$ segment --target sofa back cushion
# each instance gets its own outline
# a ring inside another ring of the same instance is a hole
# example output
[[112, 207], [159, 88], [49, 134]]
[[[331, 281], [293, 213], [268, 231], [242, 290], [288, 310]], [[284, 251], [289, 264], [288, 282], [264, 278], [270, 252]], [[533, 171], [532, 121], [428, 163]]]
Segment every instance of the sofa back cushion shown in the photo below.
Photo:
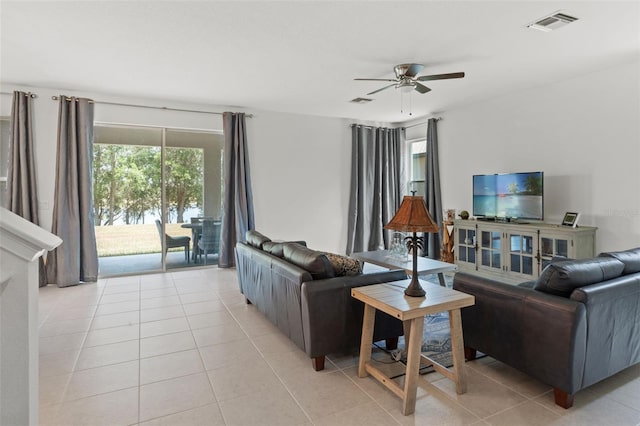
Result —
[[565, 297], [569, 297], [574, 289], [585, 286], [612, 279], [621, 275], [624, 268], [624, 264], [616, 259], [604, 257], [597, 258], [562, 261], [549, 264], [544, 270], [534, 285], [534, 289], [543, 292]]
[[283, 258], [284, 254], [283, 252], [284, 246], [289, 243], [294, 243], [299, 244], [306, 247], [306, 242], [304, 241], [277, 242], [272, 241], [268, 241], [263, 243], [262, 248], [265, 251], [271, 254], [280, 258]]
[[260, 233], [254, 230], [247, 230], [245, 237], [247, 244], [262, 250], [264, 242], [269, 242], [272, 240]]
[[331, 278], [335, 276], [333, 268], [327, 257], [324, 253], [313, 250], [299, 244], [293, 243], [286, 243], [283, 247], [283, 258], [287, 261], [309, 272], [314, 280], [317, 279]]
[[640, 272], [640, 247], [638, 248], [630, 249], [625, 251], [611, 252], [606, 252], [599, 255], [601, 257], [607, 257], [614, 258], [622, 262], [625, 266], [624, 265], [623, 275]]

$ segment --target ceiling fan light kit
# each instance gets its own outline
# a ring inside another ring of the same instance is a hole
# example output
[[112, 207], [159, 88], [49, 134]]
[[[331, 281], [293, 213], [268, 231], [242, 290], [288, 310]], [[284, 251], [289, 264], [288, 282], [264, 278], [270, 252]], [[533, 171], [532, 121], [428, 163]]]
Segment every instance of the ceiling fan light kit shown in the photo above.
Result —
[[401, 64], [395, 66], [394, 69], [397, 79], [398, 79], [404, 76], [409, 77], [414, 77], [420, 72], [421, 72], [424, 67], [422, 64]]

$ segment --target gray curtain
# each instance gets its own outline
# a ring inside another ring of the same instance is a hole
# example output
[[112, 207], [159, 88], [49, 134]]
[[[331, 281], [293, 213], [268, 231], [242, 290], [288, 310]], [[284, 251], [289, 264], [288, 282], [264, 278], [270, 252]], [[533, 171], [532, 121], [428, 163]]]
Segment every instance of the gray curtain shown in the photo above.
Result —
[[224, 190], [221, 235], [219, 259], [218, 266], [226, 268], [235, 266], [235, 245], [237, 241], [244, 241], [246, 231], [255, 228], [253, 202], [245, 125], [245, 113], [224, 112], [223, 117], [223, 127], [225, 143], [224, 150]]
[[347, 255], [356, 252], [383, 249], [389, 246], [390, 231], [384, 231], [383, 226], [387, 224], [396, 213], [402, 200], [402, 161], [405, 139], [405, 128], [375, 128], [356, 125], [352, 125], [352, 153], [351, 186], [348, 219]]
[[[437, 125], [437, 119], [433, 118], [428, 120], [427, 127], [425, 180], [426, 188], [425, 201], [429, 212], [436, 223], [442, 228], [443, 225], [443, 212], [441, 199], [438, 148]], [[424, 255], [433, 259], [440, 259], [442, 229], [440, 233], [429, 233], [425, 234], [426, 247]]]
[[92, 193], [93, 125], [93, 102], [85, 98], [68, 98], [62, 94], [59, 103], [59, 110], [57, 160], [52, 232], [60, 237], [63, 241], [62, 245], [50, 253], [47, 262], [47, 274], [49, 282], [64, 287], [81, 283], [97, 281], [98, 269], [98, 261], [94, 225], [94, 214]]
[[[32, 124], [32, 98], [30, 93], [14, 91], [11, 114], [11, 120], [9, 161], [7, 185], [8, 192], [7, 209], [39, 226], [36, 174], [34, 155]], [[47, 283], [43, 257], [39, 257], [39, 286], [43, 287]]]

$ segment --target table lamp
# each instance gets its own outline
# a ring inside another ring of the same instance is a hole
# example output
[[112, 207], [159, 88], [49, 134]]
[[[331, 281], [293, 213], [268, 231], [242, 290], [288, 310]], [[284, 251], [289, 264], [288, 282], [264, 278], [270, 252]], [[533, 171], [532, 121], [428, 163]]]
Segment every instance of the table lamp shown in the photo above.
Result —
[[408, 249], [412, 252], [413, 260], [413, 269], [411, 282], [405, 290], [405, 295], [415, 297], [422, 297], [426, 294], [418, 279], [417, 266], [417, 255], [418, 249], [424, 249], [424, 244], [422, 238], [417, 236], [417, 232], [423, 232], [432, 233], [439, 232], [440, 228], [433, 220], [429, 214], [422, 196], [415, 196], [415, 191], [412, 191], [413, 196], [404, 196], [403, 200], [399, 209], [391, 220], [384, 228], [404, 232], [411, 232], [414, 234], [405, 238], [405, 243]]

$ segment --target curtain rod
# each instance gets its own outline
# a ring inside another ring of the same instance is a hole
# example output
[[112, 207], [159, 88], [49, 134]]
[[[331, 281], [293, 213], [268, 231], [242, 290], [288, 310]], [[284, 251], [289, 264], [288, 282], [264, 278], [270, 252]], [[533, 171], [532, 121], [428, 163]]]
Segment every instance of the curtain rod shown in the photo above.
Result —
[[[219, 112], [199, 110], [187, 109], [174, 108], [168, 107], [160, 107], [144, 105], [133, 104], [121, 103], [102, 101], [98, 101], [90, 100], [90, 103], [109, 105], [133, 107], [140, 108], [155, 109], [171, 111], [186, 112], [201, 113], [206, 114], [223, 115], [223, 113]], [[253, 118], [253, 114], [245, 114], [245, 117], [249, 118]], [[51, 99], [54, 100], [59, 100], [59, 96], [52, 96]], [[67, 97], [66, 100], [70, 100], [72, 98]]]
[[[425, 122], [423, 123], [418, 123], [406, 126], [393, 127], [396, 128], [404, 128], [406, 129], [415, 127], [428, 124]], [[370, 126], [354, 123], [350, 125], [353, 127], [354, 126], [366, 128], [376, 128], [376, 126]], [[428, 117], [427, 120], [432, 118], [438, 121], [442, 120], [442, 117]]]
[[[32, 98], [37, 98], [37, 95], [35, 93], [27, 92], [26, 95]], [[0, 92], [0, 94], [5, 95], [13, 95], [13, 92]]]
[[[423, 123], [417, 123], [412, 125], [406, 126], [404, 127], [407, 128], [411, 128], [428, 124], [425, 122]], [[443, 120], [442, 119], [442, 117], [431, 117], [426, 120], [433, 118], [437, 121]]]
[[354, 123], [353, 124], [352, 122], [351, 127], [358, 127], [371, 129], [380, 128], [392, 129], [399, 128], [403, 128], [403, 126], [397, 127], [391, 127], [375, 126], [371, 126]]

